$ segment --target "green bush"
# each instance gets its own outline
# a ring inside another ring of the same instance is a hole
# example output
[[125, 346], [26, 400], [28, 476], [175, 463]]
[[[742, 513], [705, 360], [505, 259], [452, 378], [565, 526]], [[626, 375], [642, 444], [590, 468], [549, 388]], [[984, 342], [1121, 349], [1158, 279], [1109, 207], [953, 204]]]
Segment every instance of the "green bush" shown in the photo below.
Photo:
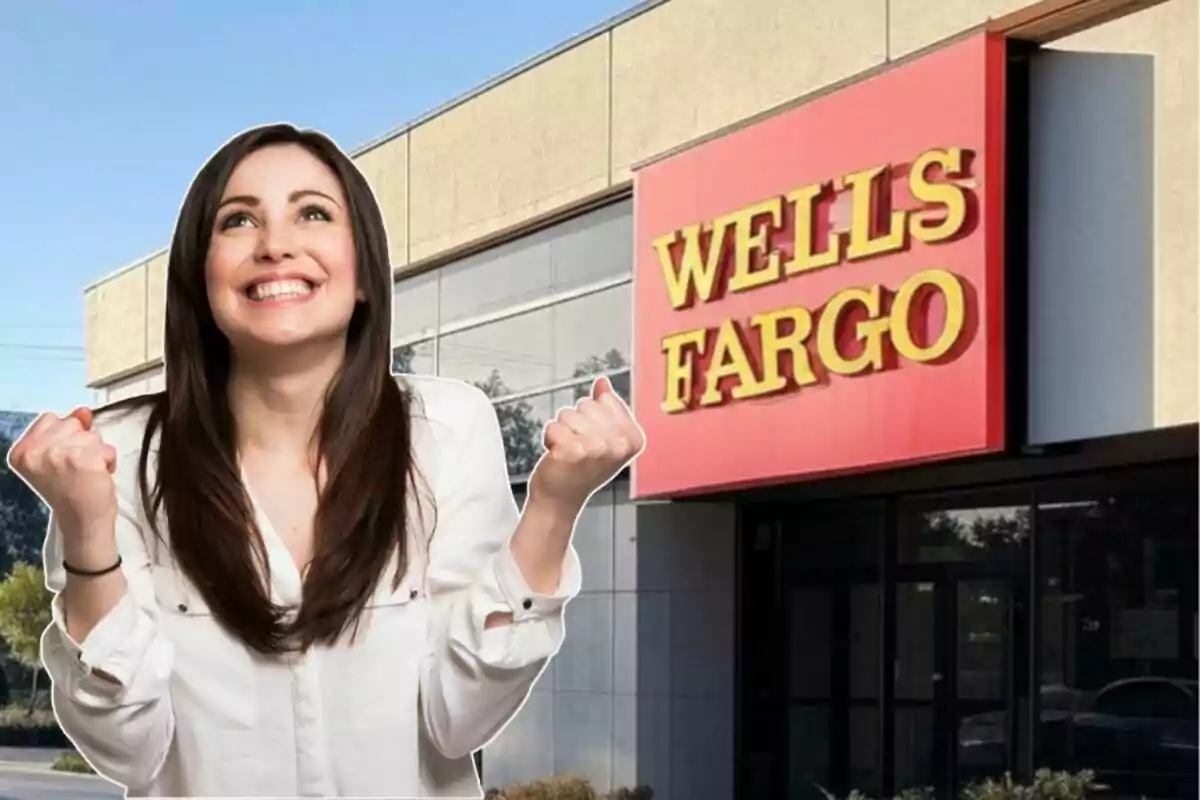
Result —
[[486, 800], [652, 800], [653, 792], [649, 787], [619, 788], [607, 794], [599, 794], [586, 779], [564, 776], [528, 783], [490, 789], [485, 793]]
[[69, 742], [57, 724], [51, 709], [47, 707], [39, 707], [30, 711], [25, 703], [0, 707], [0, 746], [17, 747], [71, 747]]
[[0, 708], [0, 727], [30, 728], [58, 727], [52, 710], [48, 708], [36, 708], [31, 712], [25, 704], [19, 704]]
[[77, 753], [68, 753], [60, 756], [52, 765], [52, 769], [56, 771], [91, 774], [95, 774], [94, 771], [85, 759]]
[[[1000, 778], [988, 778], [968, 785], [962, 789], [960, 796], [962, 800], [1085, 800], [1106, 787], [1095, 782], [1095, 775], [1090, 770], [1076, 773], [1041, 769], [1036, 771], [1032, 784], [1025, 785], [1017, 783], [1008, 772]], [[905, 789], [892, 800], [933, 800], [935, 794], [931, 786]], [[864, 793], [854, 789], [845, 800], [872, 800]], [[827, 800], [839, 800], [830, 793], [821, 789]]]
[[1090, 770], [1077, 773], [1041, 769], [1036, 771], [1031, 785], [1017, 785], [1008, 772], [1001, 778], [989, 778], [966, 787], [963, 792], [963, 800], [1082, 800], [1107, 787], [1094, 782], [1095, 775]]

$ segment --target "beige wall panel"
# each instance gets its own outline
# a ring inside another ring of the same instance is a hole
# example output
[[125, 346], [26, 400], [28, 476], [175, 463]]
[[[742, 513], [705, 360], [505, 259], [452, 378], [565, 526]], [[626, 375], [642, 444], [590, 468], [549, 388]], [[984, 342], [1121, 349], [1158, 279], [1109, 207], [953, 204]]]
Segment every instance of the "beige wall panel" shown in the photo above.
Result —
[[609, 41], [607, 33], [587, 41], [426, 122], [411, 131], [409, 256], [414, 262], [522, 222], [602, 190], [608, 186], [608, 129]]
[[906, 55], [993, 19], [1034, 4], [1034, 0], [889, 0], [889, 58], [896, 58]]
[[627, 22], [613, 31], [612, 182], [628, 180], [631, 166], [677, 146], [883, 63], [886, 56], [886, 0], [672, 0]]
[[104, 346], [100, 344], [102, 335], [100, 325], [101, 303], [100, 289], [104, 284], [86, 290], [84, 296], [84, 327], [86, 379], [89, 384], [94, 384], [106, 377], [104, 358]]
[[408, 135], [401, 135], [385, 142], [356, 157], [354, 162], [371, 186], [381, 209], [387, 230], [391, 264], [393, 268], [404, 266], [408, 261]]
[[146, 373], [140, 373], [117, 381], [105, 388], [105, 402], [113, 402], [144, 394], [149, 391]]
[[163, 354], [163, 344], [165, 305], [165, 291], [168, 256], [166, 252], [151, 258], [146, 267], [147, 275], [146, 343], [147, 359], [151, 360], [161, 358]]
[[146, 360], [146, 266], [142, 264], [92, 288], [85, 297], [87, 312], [86, 342], [87, 372], [91, 383], [115, 374], [142, 365]]
[[1200, 420], [1200, 402], [1198, 398], [1200, 323], [1197, 306], [1200, 268], [1197, 222], [1200, 217], [1200, 92], [1197, 36], [1200, 20], [1197, 0], [1170, 1], [1051, 44], [1054, 49], [1096, 52], [1147, 54], [1154, 59], [1154, 236], [1154, 371], [1155, 426], [1163, 427]]

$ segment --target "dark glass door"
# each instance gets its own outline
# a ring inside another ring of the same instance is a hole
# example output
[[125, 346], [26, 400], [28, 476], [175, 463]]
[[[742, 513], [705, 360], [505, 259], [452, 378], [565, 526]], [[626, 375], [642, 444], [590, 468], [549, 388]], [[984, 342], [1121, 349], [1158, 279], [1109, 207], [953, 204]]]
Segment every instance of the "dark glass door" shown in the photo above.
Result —
[[878, 768], [880, 749], [879, 722], [879, 648], [880, 592], [877, 580], [834, 575], [823, 578], [815, 575], [805, 583], [789, 587], [786, 602], [788, 621], [788, 796], [792, 798], [823, 797], [823, 789], [840, 796], [855, 788], [876, 796], [880, 789]]
[[956, 796], [961, 786], [982, 778], [1017, 771], [1019, 724], [1027, 708], [1024, 674], [1026, 617], [1025, 604], [1029, 511], [1027, 506], [975, 503], [966, 509], [927, 503], [900, 511], [892, 608], [895, 642], [892, 664], [892, 784], [894, 791], [928, 786], [944, 797]]
[[1015, 768], [1013, 671], [1014, 663], [1014, 582], [1011, 577], [961, 575], [952, 567], [935, 567], [919, 578], [898, 579], [895, 586], [896, 639], [893, 710], [894, 784], [898, 790], [928, 786], [948, 795], [953, 788], [983, 777], [996, 776]]
[[824, 799], [827, 792], [840, 797], [857, 788], [875, 798], [881, 791], [881, 612], [880, 555], [884, 532], [882, 510], [867, 503], [838, 509], [810, 509], [784, 518], [780, 555], [783, 569], [783, 662], [786, 666], [782, 687], [786, 735], [784, 791], [762, 796]]

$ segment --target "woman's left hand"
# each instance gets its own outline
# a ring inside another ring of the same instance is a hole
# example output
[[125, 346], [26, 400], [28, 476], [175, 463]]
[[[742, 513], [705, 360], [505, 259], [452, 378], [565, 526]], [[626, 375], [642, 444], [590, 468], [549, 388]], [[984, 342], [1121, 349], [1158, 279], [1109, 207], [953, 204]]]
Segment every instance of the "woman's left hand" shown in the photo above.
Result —
[[538, 463], [530, 479], [529, 501], [559, 509], [580, 510], [594, 492], [606, 484], [639, 454], [645, 446], [645, 436], [624, 401], [618, 396], [607, 378], [599, 378], [593, 386], [591, 396], [559, 411], [555, 419], [546, 425], [544, 435], [545, 453]]

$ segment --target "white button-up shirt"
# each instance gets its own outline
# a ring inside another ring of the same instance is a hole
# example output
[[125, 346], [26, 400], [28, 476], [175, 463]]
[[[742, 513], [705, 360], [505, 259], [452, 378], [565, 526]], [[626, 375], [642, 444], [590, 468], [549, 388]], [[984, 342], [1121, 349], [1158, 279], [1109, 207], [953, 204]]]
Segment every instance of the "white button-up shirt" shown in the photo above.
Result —
[[[137, 465], [146, 413], [107, 414], [95, 423], [104, 440], [118, 450], [118, 546], [129, 591], [80, 643], [67, 634], [61, 595], [54, 598], [52, 622], [42, 640], [43, 660], [52, 679], [54, 710], [64, 731], [100, 774], [128, 787], [128, 796], [478, 798], [483, 795], [471, 754], [492, 739], [522, 706], [533, 684], [563, 640], [563, 604], [578, 592], [581, 578], [576, 552], [569, 550], [558, 592], [549, 597], [530, 590], [507, 546], [519, 517], [506, 475], [502, 439], [494, 410], [481, 391], [448, 379], [405, 376], [413, 397], [413, 454], [425, 487], [411, 514], [410, 569], [395, 591], [390, 568], [369, 602], [356, 641], [277, 659], [263, 658], [226, 633], [150, 531], [137, 490]], [[275, 602], [294, 605], [301, 599], [301, 577], [280, 537], [256, 503], [257, 522], [267, 546], [271, 587]], [[52, 522], [45, 557], [48, 586], [57, 594], [65, 585], [60, 537]], [[485, 629], [484, 621], [493, 611], [513, 614], [512, 624]], [[117, 685], [94, 674], [93, 669], [115, 677]]]

